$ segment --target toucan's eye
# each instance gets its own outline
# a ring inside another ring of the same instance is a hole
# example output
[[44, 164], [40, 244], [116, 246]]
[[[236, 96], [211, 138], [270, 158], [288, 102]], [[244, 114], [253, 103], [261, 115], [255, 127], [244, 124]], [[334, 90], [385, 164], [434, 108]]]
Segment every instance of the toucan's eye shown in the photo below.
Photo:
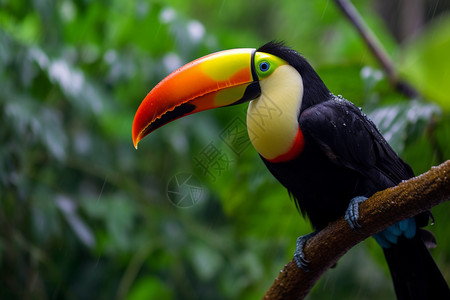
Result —
[[272, 74], [279, 66], [287, 64], [287, 62], [282, 59], [270, 54], [262, 52], [256, 52], [254, 55], [254, 70], [255, 70], [259, 80], [262, 80], [266, 78]]
[[259, 65], [259, 67], [260, 71], [265, 72], [269, 70], [270, 68], [270, 64], [268, 62], [264, 61], [265, 62], [261, 62]]

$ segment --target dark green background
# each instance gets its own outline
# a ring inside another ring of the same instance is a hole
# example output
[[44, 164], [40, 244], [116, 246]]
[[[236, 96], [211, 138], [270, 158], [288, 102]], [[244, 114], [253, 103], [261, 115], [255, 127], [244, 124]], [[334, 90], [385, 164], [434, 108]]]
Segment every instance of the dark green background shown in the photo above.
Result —
[[[300, 217], [287, 193], [272, 177], [245, 136], [245, 106], [225, 108], [184, 118], [162, 128], [141, 142], [138, 152], [132, 147], [131, 124], [137, 107], [148, 91], [174, 68], [203, 55], [219, 50], [242, 47], [256, 48], [270, 40], [283, 40], [308, 58], [333, 92], [344, 96], [359, 106], [377, 123], [391, 144], [418, 174], [450, 158], [450, 18], [448, 1], [412, 1], [422, 6], [407, 5], [404, 1], [353, 1], [388, 52], [402, 76], [424, 95], [423, 99], [408, 99], [393, 90], [360, 37], [330, 0], [268, 1], [206, 1], [138, 1], [40, 0], [28, 1], [0, 0], [0, 299], [259, 299], [293, 253], [297, 236], [311, 232], [309, 224]], [[356, 247], [319, 281], [307, 299], [391, 299], [393, 291], [380, 248], [371, 238]], [[436, 221], [431, 229], [437, 236], [438, 248], [431, 251], [446, 278], [450, 280], [449, 203], [433, 208]], [[233, 139], [232, 133], [240, 134], [240, 140]], [[408, 24], [413, 18], [418, 24]]]

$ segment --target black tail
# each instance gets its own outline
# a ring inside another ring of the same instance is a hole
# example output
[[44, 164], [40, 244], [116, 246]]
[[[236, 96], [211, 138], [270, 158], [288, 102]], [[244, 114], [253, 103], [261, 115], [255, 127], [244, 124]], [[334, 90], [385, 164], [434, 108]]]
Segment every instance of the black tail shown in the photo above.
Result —
[[418, 233], [413, 239], [408, 239], [400, 237], [398, 243], [387, 249], [383, 250], [391, 273], [397, 298], [400, 300], [416, 300], [437, 299], [450, 300], [450, 292], [449, 287], [438, 268], [421, 238]]

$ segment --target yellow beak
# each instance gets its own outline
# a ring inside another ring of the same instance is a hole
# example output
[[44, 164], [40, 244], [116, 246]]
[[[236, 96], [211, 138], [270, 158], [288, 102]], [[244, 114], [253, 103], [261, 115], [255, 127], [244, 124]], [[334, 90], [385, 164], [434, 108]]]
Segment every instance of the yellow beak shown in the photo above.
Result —
[[139, 141], [159, 127], [181, 117], [208, 109], [232, 105], [252, 100], [259, 96], [260, 90], [253, 64], [255, 49], [236, 49], [218, 52], [198, 59], [182, 67], [169, 75], [151, 90], [140, 105], [135, 115], [132, 130], [133, 143], [136, 148]]

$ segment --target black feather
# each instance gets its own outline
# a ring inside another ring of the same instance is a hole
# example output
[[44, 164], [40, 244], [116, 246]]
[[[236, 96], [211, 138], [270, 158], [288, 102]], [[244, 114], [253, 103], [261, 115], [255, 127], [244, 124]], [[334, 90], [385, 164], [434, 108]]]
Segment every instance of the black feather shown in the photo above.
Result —
[[[270, 42], [257, 50], [275, 55], [285, 60], [299, 72], [302, 78], [304, 91], [298, 122], [304, 137], [304, 147], [300, 155], [288, 162], [274, 163], [262, 158], [266, 165], [271, 172], [287, 189], [304, 215], [308, 217], [315, 229], [322, 229], [330, 222], [344, 215], [350, 200], [358, 196], [369, 197], [376, 192], [398, 184], [403, 180], [411, 178], [414, 174], [410, 166], [399, 157], [386, 141], [373, 122], [354, 105], [350, 102], [332, 94], [308, 62], [299, 54], [282, 43]], [[398, 299], [450, 299], [450, 292], [447, 284], [435, 264], [422, 239], [423, 234], [418, 234], [412, 239], [401, 238], [397, 244], [384, 251], [393, 279]], [[422, 213], [416, 217], [416, 225], [425, 226], [431, 213]], [[426, 241], [430, 246], [433, 242]]]
[[271, 41], [257, 49], [258, 52], [263, 52], [271, 54], [283, 59], [296, 69], [302, 77], [304, 90], [302, 105], [301, 110], [303, 110], [313, 105], [326, 101], [330, 98], [330, 92], [319, 76], [305, 58], [297, 52], [289, 47], [285, 46], [283, 42], [279, 42]]

